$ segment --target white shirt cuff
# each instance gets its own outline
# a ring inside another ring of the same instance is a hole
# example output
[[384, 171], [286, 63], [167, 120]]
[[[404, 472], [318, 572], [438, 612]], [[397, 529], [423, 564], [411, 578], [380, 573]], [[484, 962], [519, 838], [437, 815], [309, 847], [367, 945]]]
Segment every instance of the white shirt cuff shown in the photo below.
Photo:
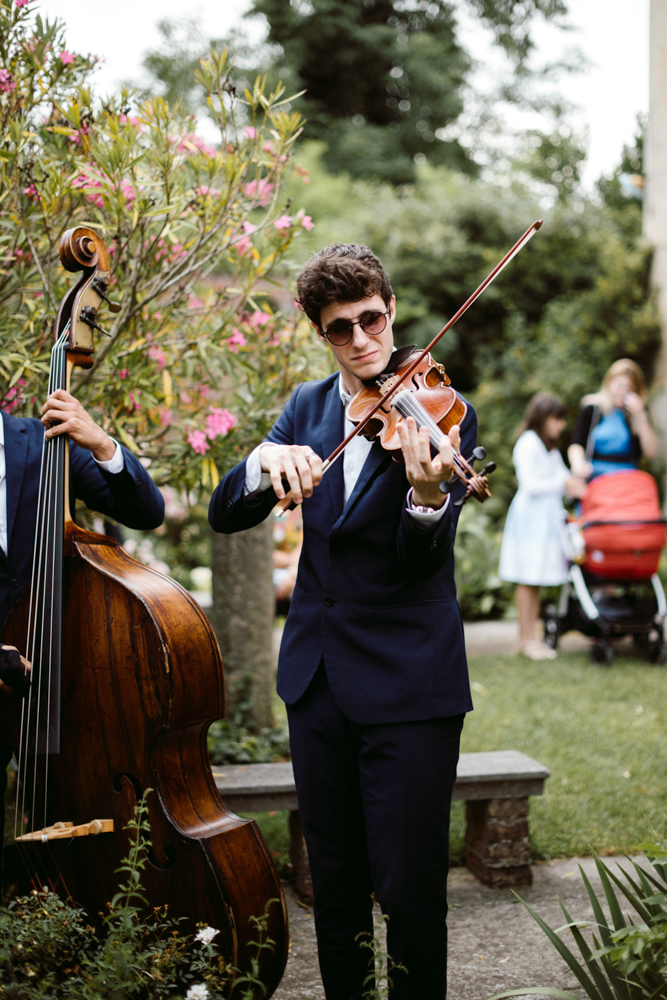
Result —
[[244, 486], [244, 492], [245, 496], [266, 490], [271, 486], [271, 480], [270, 475], [262, 470], [260, 459], [260, 451], [262, 447], [269, 446], [274, 446], [274, 442], [262, 442], [249, 456], [246, 463], [246, 476]]
[[104, 461], [97, 460], [93, 454], [94, 459], [100, 468], [112, 474], [118, 474], [124, 469], [125, 465], [124, 457], [122, 449], [119, 443], [112, 438], [116, 447], [116, 451], [110, 460]]
[[445, 497], [445, 502], [442, 507], [427, 513], [419, 511], [413, 509], [412, 505], [413, 499], [413, 489], [411, 488], [407, 494], [406, 503], [406, 508], [412, 517], [414, 519], [425, 524], [433, 524], [440, 520], [448, 508], [450, 500], [449, 494]]

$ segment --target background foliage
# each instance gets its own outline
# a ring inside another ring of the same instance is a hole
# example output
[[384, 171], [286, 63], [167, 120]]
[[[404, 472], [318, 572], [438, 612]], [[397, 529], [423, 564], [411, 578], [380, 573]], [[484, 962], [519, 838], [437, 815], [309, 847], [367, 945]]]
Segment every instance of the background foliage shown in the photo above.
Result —
[[279, 315], [271, 274], [292, 243], [313, 224], [303, 211], [288, 213], [281, 185], [293, 167], [293, 147], [301, 127], [300, 114], [288, 109], [284, 87], [265, 92], [260, 81], [240, 94], [235, 86], [227, 50], [212, 53], [197, 66], [196, 84], [218, 129], [215, 142], [204, 142], [196, 133], [196, 120], [183, 109], [156, 96], [137, 98], [129, 89], [100, 101], [91, 89], [93, 60], [67, 51], [61, 26], [32, 16], [28, 6], [0, 1], [0, 185], [0, 396], [6, 409], [26, 416], [38, 412], [42, 403], [54, 312], [71, 280], [58, 263], [58, 243], [63, 230], [84, 223], [96, 229], [107, 243], [112, 260], [113, 292], [121, 310], [105, 320], [109, 338], [99, 337], [94, 373], [76, 374], [72, 389], [114, 436], [152, 463], [151, 473], [187, 489], [210, 486], [271, 425], [298, 373], [317, 365], [304, 327]]

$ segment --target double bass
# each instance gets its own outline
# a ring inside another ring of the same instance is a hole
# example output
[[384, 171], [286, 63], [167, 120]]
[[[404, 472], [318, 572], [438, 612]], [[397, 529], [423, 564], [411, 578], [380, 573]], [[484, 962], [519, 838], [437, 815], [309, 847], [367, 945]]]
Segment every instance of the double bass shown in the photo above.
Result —
[[[219, 930], [219, 950], [229, 964], [247, 974], [257, 956], [255, 919], [267, 912], [267, 934], [275, 946], [259, 953], [259, 975], [270, 997], [281, 978], [287, 955], [287, 915], [279, 878], [257, 825], [228, 811], [216, 789], [207, 754], [207, 729], [224, 714], [223, 669], [215, 633], [197, 602], [172, 579], [134, 560], [113, 538], [85, 530], [73, 523], [68, 504], [67, 444], [64, 435], [45, 441], [31, 588], [14, 607], [2, 631], [2, 641], [16, 646], [32, 662], [30, 690], [23, 699], [13, 694], [0, 698], [4, 739], [18, 748], [19, 793], [14, 847], [7, 852], [23, 875], [23, 888], [49, 886], [86, 909], [93, 918], [105, 910], [118, 888], [117, 872], [129, 852], [130, 835], [126, 828], [147, 789], [150, 847], [141, 885], [151, 907], [167, 906], [170, 918], [185, 918], [188, 931], [201, 922]], [[73, 366], [92, 367], [97, 311], [106, 299], [111, 273], [107, 251], [97, 234], [84, 226], [65, 232], [59, 251], [64, 268], [84, 274], [63, 300], [55, 322], [49, 391], [68, 389]]]

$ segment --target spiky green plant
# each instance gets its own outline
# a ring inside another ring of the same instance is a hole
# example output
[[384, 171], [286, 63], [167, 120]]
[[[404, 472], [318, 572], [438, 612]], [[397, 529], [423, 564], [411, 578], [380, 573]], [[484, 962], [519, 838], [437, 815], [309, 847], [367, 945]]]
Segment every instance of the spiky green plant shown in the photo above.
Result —
[[[574, 921], [563, 902], [559, 902], [567, 923], [554, 931], [524, 900], [520, 900], [545, 933], [573, 973], [589, 1000], [664, 1000], [667, 994], [667, 841], [639, 844], [651, 863], [652, 872], [628, 857], [633, 870], [631, 874], [619, 865], [620, 877], [595, 856], [595, 862], [609, 912], [608, 918], [592, 885], [581, 866], [580, 871], [594, 914], [594, 921]], [[530, 994], [557, 997], [563, 1000], [579, 1000], [573, 993], [549, 987], [531, 987], [500, 993], [490, 1000], [498, 1000]], [[570, 932], [581, 956], [577, 956], [558, 935], [566, 931]], [[636, 913], [632, 916], [623, 913], [621, 895]], [[592, 929], [593, 948], [581, 932], [587, 929]]]

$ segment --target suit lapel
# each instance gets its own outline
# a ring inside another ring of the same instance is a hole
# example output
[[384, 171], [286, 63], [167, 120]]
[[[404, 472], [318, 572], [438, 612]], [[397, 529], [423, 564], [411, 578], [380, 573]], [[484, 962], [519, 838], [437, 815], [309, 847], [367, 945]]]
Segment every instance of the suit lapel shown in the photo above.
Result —
[[7, 548], [9, 548], [22, 488], [28, 450], [28, 437], [17, 421], [6, 419], [3, 414], [6, 475], [7, 535]]
[[[344, 436], [344, 410], [339, 390], [339, 380], [335, 379], [330, 388], [325, 402], [322, 419], [322, 458], [326, 459], [342, 441]], [[338, 519], [343, 509], [344, 493], [343, 456], [341, 455], [334, 463], [324, 477], [330, 491], [331, 498], [334, 511], [334, 518]]]

